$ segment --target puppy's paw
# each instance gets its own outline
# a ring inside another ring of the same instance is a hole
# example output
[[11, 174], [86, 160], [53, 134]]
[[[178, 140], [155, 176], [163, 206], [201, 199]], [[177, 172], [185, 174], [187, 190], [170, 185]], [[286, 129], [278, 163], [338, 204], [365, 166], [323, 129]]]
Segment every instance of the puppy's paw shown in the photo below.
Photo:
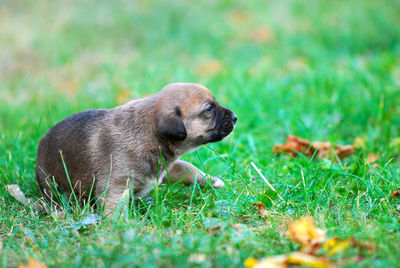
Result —
[[220, 179], [216, 177], [212, 177], [212, 181], [213, 187], [218, 189], [224, 187], [225, 185], [225, 183]]

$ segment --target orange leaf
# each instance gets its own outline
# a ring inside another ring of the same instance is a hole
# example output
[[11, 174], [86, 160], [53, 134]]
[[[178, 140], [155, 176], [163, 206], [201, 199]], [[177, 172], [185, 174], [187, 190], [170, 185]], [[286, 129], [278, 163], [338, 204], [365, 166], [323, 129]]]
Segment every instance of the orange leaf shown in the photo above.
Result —
[[392, 197], [395, 198], [399, 198], [400, 196], [400, 190], [394, 190], [391, 194]]
[[366, 160], [368, 163], [372, 163], [376, 162], [379, 158], [379, 155], [374, 153], [369, 153], [369, 154], [366, 159]]
[[315, 226], [312, 217], [303, 217], [297, 221], [289, 224], [289, 229], [288, 234], [291, 239], [296, 243], [305, 248], [310, 246], [315, 243], [322, 242], [325, 238], [325, 231], [320, 229]]
[[285, 152], [294, 157], [301, 153], [310, 157], [312, 157], [316, 151], [319, 158], [335, 158], [335, 155], [337, 155], [339, 159], [346, 157], [352, 154], [357, 148], [352, 145], [338, 145], [334, 146], [329, 142], [318, 142], [320, 141], [313, 142], [294, 136], [288, 136], [287, 139], [286, 144], [280, 145], [275, 145], [273, 148], [273, 153], [278, 154], [281, 152]]
[[252, 205], [256, 205], [257, 206], [259, 211], [262, 216], [268, 216], [269, 214], [268, 210], [267, 210], [263, 207], [265, 207], [265, 204], [264, 203], [254, 202], [256, 203], [252, 203]]
[[298, 155], [298, 153], [301, 153], [311, 157], [314, 153], [315, 151], [313, 147], [309, 141], [295, 136], [291, 136], [289, 135], [286, 140], [286, 144], [280, 145], [276, 145], [273, 147], [273, 151], [275, 154], [279, 154], [281, 152], [285, 152], [294, 157]]
[[29, 258], [28, 263], [29, 264], [23, 265], [19, 265], [18, 268], [46, 268], [48, 267], [44, 264], [40, 262], [35, 259], [31, 258]]

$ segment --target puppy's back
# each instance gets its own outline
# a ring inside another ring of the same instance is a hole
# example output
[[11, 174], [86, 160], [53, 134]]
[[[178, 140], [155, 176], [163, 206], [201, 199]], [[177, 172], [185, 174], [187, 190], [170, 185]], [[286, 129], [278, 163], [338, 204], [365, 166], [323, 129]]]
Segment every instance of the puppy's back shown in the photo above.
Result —
[[[64, 160], [72, 186], [76, 188], [75, 190], [81, 193], [86, 192], [88, 195], [91, 185], [91, 179], [89, 182], [88, 177], [92, 171], [90, 169], [91, 165], [88, 147], [91, 135], [101, 127], [102, 123], [109, 113], [109, 110], [88, 110], [70, 116], [52, 127], [40, 141], [37, 152], [37, 156], [36, 175], [38, 183], [45, 196], [50, 197], [52, 190], [49, 185], [53, 185], [53, 176], [60, 189], [70, 192], [70, 187], [62, 161], [61, 154]], [[77, 183], [78, 179], [81, 182]]]

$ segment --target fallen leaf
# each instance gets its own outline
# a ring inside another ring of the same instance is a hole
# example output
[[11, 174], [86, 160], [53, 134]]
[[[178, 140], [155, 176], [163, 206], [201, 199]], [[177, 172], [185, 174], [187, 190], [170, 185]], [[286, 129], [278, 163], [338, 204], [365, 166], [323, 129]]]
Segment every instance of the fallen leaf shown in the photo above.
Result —
[[268, 216], [269, 214], [268, 210], [267, 210], [263, 207], [265, 207], [265, 204], [264, 203], [254, 202], [256, 203], [252, 203], [252, 205], [256, 205], [257, 206], [259, 211], [262, 216]]
[[215, 75], [221, 71], [222, 71], [223, 67], [223, 65], [220, 61], [216, 59], [212, 59], [199, 64], [198, 68], [197, 69], [198, 74], [204, 76], [211, 76]]
[[392, 197], [395, 198], [399, 198], [400, 196], [400, 190], [394, 190], [391, 194]]
[[329, 238], [329, 239], [325, 241], [322, 245], [324, 250], [327, 251], [329, 251], [331, 249], [338, 243], [339, 239], [337, 238]]
[[276, 154], [280, 154], [282, 151], [294, 157], [301, 153], [309, 157], [316, 155], [320, 158], [330, 158], [335, 159], [335, 155], [340, 159], [348, 156], [352, 154], [357, 148], [352, 145], [333, 145], [329, 142], [318, 142], [320, 141], [313, 142], [294, 136], [289, 135], [287, 138], [286, 144], [280, 145], [275, 145], [273, 148], [273, 152]]
[[328, 267], [329, 266], [327, 260], [323, 257], [316, 257], [305, 253], [299, 252], [294, 252], [290, 254], [289, 254], [287, 258], [287, 261], [289, 265], [299, 265], [320, 268]]
[[315, 150], [309, 141], [298, 137], [289, 135], [286, 140], [286, 144], [278, 145], [273, 146], [273, 151], [275, 154], [279, 154], [280, 152], [284, 152], [289, 154], [290, 155], [295, 157], [296, 156], [300, 153], [304, 154], [310, 157], [314, 154]]
[[320, 229], [315, 226], [312, 217], [303, 217], [297, 221], [289, 224], [288, 236], [296, 243], [300, 245], [303, 249], [308, 247], [313, 244], [322, 242], [326, 237], [326, 232]]
[[356, 137], [353, 143], [353, 146], [357, 148], [357, 149], [361, 148], [365, 148], [366, 146], [366, 139], [361, 137]]
[[327, 255], [328, 257], [332, 256], [337, 253], [342, 251], [353, 245], [352, 240], [350, 239], [347, 239], [340, 241], [335, 244], [328, 253]]
[[273, 256], [265, 258], [261, 260], [254, 266], [252, 267], [257, 268], [273, 268], [288, 267], [287, 260], [287, 256], [285, 255], [276, 255], [278, 256]]
[[6, 185], [6, 189], [9, 193], [12, 196], [18, 201], [22, 204], [27, 207], [28, 205], [32, 203], [33, 205], [33, 207], [32, 208], [37, 211], [44, 212], [48, 212], [46, 209], [46, 207], [43, 202], [43, 201], [38, 200], [34, 202], [32, 202], [33, 200], [34, 199], [25, 197], [24, 193], [21, 191], [19, 185], [15, 184], [10, 184], [12, 185]]
[[[362, 242], [356, 241], [353, 237], [342, 240], [338, 238], [326, 238], [326, 231], [320, 229], [315, 226], [312, 217], [302, 217], [302, 218], [288, 225], [288, 235], [294, 242], [300, 245], [300, 250], [286, 254], [273, 256], [258, 260], [254, 258], [247, 258], [244, 263], [245, 268], [257, 268], [284, 267], [303, 266], [320, 268], [327, 267], [335, 267], [335, 265], [330, 258], [334, 255], [352, 246], [360, 248], [373, 249], [373, 245], [367, 244], [365, 247]], [[363, 256], [358, 256], [357, 260], [362, 260]], [[260, 204], [261, 208], [263, 203], [253, 203], [256, 205]]]
[[273, 30], [267, 26], [261, 26], [257, 28], [256, 28], [252, 31], [249, 34], [250, 41], [251, 40], [255, 42], [271, 42], [275, 40], [275, 34]]
[[256, 267], [254, 266], [258, 263], [258, 259], [251, 257], [249, 258], [247, 258], [244, 262], [244, 267], [247, 268], [251, 268]]
[[368, 163], [372, 163], [376, 162], [379, 158], [379, 155], [374, 153], [369, 153], [366, 159], [366, 160]]
[[7, 185], [6, 188], [10, 195], [14, 197], [14, 198], [25, 206], [27, 206], [31, 201], [31, 199], [25, 197], [24, 193], [21, 191], [19, 185], [15, 184], [11, 184], [13, 185]]
[[19, 265], [18, 268], [46, 268], [48, 267], [44, 264], [40, 262], [35, 259], [31, 258], [29, 258], [28, 263], [29, 264], [23, 265]]
[[294, 265], [298, 265], [318, 268], [322, 268], [331, 266], [326, 259], [327, 258], [313, 256], [305, 253], [299, 252], [295, 252], [285, 255], [281, 255], [265, 258], [259, 261], [252, 267], [257, 268], [285, 267], [290, 267]]

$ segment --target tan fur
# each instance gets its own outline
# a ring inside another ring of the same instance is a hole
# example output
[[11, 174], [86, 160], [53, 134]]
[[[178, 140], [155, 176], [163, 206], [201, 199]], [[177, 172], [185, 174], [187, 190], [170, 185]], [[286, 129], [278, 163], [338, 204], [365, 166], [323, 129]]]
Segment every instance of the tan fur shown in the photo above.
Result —
[[[70, 116], [53, 127], [39, 142], [37, 157], [37, 181], [46, 198], [50, 202], [58, 203], [52, 191], [53, 179], [60, 191], [72, 192], [61, 157], [62, 154], [74, 192], [80, 197], [87, 199], [92, 185], [94, 196], [99, 197], [106, 192], [104, 200], [106, 208], [115, 207], [126, 189], [132, 187], [135, 199], [145, 196], [156, 183], [160, 183], [166, 176], [165, 163], [172, 182], [182, 180], [187, 186], [199, 180], [200, 185], [205, 185], [205, 174], [189, 163], [177, 159], [181, 155], [206, 143], [219, 141], [231, 133], [237, 118], [230, 110], [219, 105], [209, 90], [201, 85], [186, 83], [175, 83], [164, 87], [159, 93], [140, 99], [134, 100], [110, 110], [90, 110]], [[217, 187], [222, 187], [223, 183], [220, 179], [212, 177], [212, 183]], [[215, 108], [213, 113], [207, 110], [211, 106]]]

